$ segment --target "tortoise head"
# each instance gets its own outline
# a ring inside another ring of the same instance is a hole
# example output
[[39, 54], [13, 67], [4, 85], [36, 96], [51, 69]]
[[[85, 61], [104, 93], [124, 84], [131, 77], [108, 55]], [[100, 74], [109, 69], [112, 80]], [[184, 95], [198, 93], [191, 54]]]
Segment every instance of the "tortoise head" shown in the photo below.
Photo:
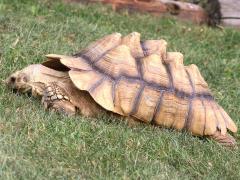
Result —
[[32, 93], [33, 96], [41, 96], [43, 95], [43, 91], [45, 87], [48, 83], [55, 82], [62, 82], [69, 81], [69, 79], [68, 70], [63, 69], [65, 70], [56, 69], [55, 66], [51, 67], [46, 65], [40, 64], [33, 64], [26, 67], [21, 70], [17, 71], [8, 77], [5, 81], [6, 85], [12, 89], [18, 92], [25, 93]]
[[26, 67], [21, 70], [15, 72], [8, 77], [5, 81], [5, 82], [7, 86], [15, 91], [22, 93], [30, 93], [30, 92], [34, 95], [42, 95], [41, 93], [44, 87], [44, 79], [41, 75], [40, 69], [42, 68], [42, 65], [38, 64], [34, 64]]

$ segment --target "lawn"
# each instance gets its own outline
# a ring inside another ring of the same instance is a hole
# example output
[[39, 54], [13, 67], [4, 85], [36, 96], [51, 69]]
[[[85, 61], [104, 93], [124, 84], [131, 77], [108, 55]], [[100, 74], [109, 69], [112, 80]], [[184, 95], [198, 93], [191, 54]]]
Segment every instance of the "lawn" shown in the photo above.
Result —
[[44, 111], [38, 100], [24, 95], [19, 96], [6, 88], [2, 82], [10, 73], [29, 64], [42, 62], [44, 55], [50, 53], [65, 54], [69, 55], [78, 51], [92, 41], [105, 35], [116, 31], [125, 34], [135, 31], [141, 32], [143, 39], [155, 39], [162, 38], [168, 41], [169, 51], [181, 51], [185, 57], [185, 64], [194, 63], [198, 66], [216, 98], [239, 126], [240, 121], [240, 31], [231, 28], [217, 29], [180, 22], [174, 19], [159, 18], [137, 13], [129, 14], [124, 11], [117, 13], [113, 12], [110, 7], [106, 7], [99, 5], [86, 5], [78, 4], [68, 5], [58, 1], [46, 0], [39, 1], [21, 0], [0, 0], [0, 75], [1, 79], [0, 98], [0, 179], [121, 179], [240, 179], [240, 148], [234, 150], [223, 148], [214, 142], [192, 136], [185, 132], [163, 129], [148, 125], [141, 125], [131, 128], [123, 121], [106, 117], [95, 119], [76, 117], [69, 118], [62, 115]]

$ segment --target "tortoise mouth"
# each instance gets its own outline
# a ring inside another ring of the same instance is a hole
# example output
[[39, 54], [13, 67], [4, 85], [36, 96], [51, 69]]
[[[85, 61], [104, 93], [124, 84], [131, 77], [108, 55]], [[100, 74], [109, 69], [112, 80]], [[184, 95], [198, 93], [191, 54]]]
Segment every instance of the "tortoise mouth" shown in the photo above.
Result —
[[9, 87], [11, 88], [13, 93], [20, 94], [20, 93], [23, 94], [21, 93], [27, 94], [31, 94], [32, 87], [31, 89], [30, 85], [29, 87], [21, 88], [13, 87]]
[[29, 77], [24, 73], [15, 72], [15, 73], [11, 75], [5, 80], [5, 84], [8, 88], [12, 89], [13, 92], [18, 92], [25, 93], [29, 91], [31, 91], [32, 88], [30, 84], [29, 83]]
[[5, 82], [6, 86], [12, 90], [12, 92], [17, 94], [24, 93], [31, 93], [32, 87], [26, 83], [16, 83], [16, 77], [11, 76], [9, 77], [5, 80]]

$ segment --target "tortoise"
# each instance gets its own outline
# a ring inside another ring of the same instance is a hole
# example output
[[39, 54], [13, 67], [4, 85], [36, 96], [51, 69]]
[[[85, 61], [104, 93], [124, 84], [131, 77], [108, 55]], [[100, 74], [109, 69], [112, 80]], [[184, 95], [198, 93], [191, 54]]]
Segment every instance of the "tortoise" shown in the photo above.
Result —
[[163, 127], [179, 130], [185, 130], [196, 136], [205, 136], [213, 139], [225, 146], [235, 146], [237, 141], [226, 131], [228, 130], [233, 133], [237, 133], [237, 127], [230, 117], [224, 110], [215, 100], [205, 81], [201, 75], [196, 65], [185, 66], [183, 63], [183, 55], [178, 52], [167, 52], [167, 43], [164, 39], [140, 41], [140, 33], [134, 32], [122, 37], [121, 33], [114, 33], [106, 36], [92, 43], [86, 48], [79, 53], [69, 56], [53, 54], [46, 55], [47, 60], [40, 64], [34, 64], [12, 74], [6, 80], [6, 84], [13, 89], [24, 93], [29, 92], [34, 96], [38, 96], [42, 97], [42, 103], [46, 109], [52, 109], [70, 115], [78, 114], [91, 117], [96, 117], [101, 113], [112, 113], [130, 120], [139, 121]]

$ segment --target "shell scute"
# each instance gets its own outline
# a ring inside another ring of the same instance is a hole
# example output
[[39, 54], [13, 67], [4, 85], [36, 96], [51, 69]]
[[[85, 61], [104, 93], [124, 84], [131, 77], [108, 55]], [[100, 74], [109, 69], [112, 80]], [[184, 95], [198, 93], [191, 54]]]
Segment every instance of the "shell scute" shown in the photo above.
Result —
[[112, 94], [113, 91], [112, 82], [110, 79], [104, 79], [97, 87], [90, 91], [89, 92], [92, 97], [96, 97], [94, 98], [96, 102], [106, 109], [110, 111], [114, 111], [114, 106]]
[[104, 77], [101, 75], [93, 71], [85, 71], [71, 70], [70, 72], [69, 70], [69, 75], [72, 80], [77, 88], [88, 91], [93, 88], [93, 86], [99, 83]]
[[222, 117], [223, 117], [227, 127], [229, 130], [235, 133], [237, 132], [237, 127], [235, 123], [233, 122], [231, 118], [226, 112], [220, 105], [216, 104], [217, 107], [218, 105], [218, 109]]
[[159, 55], [155, 54], [153, 54], [143, 58], [143, 69], [142, 67], [143, 73], [143, 77], [146, 81], [158, 84], [160, 84], [165, 87], [168, 87], [169, 85], [169, 80], [168, 76], [167, 71], [162, 61], [162, 59]]
[[141, 95], [139, 100], [139, 104], [137, 109], [134, 115], [136, 117], [143, 120], [143, 121], [148, 123], [154, 121], [154, 114], [159, 98], [160, 100], [161, 92], [159, 91], [157, 91], [151, 88], [146, 86], [143, 91]]
[[123, 73], [124, 74], [136, 77], [138, 76], [138, 73], [136, 63], [134, 58], [132, 56], [129, 47], [128, 47], [124, 45], [121, 45], [111, 50], [104, 56], [95, 64], [97, 67], [102, 69], [108, 74], [116, 78], [120, 77]]
[[168, 92], [164, 92], [163, 99], [161, 106], [158, 111], [155, 120], [156, 124], [161, 125], [167, 127], [172, 127], [178, 129], [183, 129], [185, 121], [188, 111], [189, 100], [180, 98], [172, 95], [172, 94]]
[[131, 33], [123, 37], [122, 40], [121, 44], [124, 45], [128, 46], [130, 49], [132, 56], [135, 58], [143, 57], [144, 56], [140, 41], [140, 33], [134, 32], [132, 33]]
[[174, 102], [176, 103], [174, 103], [176, 110], [176, 112], [173, 124], [172, 123], [172, 127], [178, 130], [180, 130], [184, 128], [185, 124], [189, 111], [189, 99], [183, 98], [182, 98], [175, 96], [174, 98]]
[[181, 91], [182, 91], [188, 94], [192, 94], [193, 90], [191, 85], [191, 81], [190, 80], [183, 64], [177, 59], [173, 59], [175, 60], [168, 61], [169, 67], [169, 73], [171, 74], [173, 83], [173, 87], [178, 90]]
[[197, 66], [193, 64], [185, 67], [187, 72], [188, 72], [191, 77], [195, 89], [195, 93], [201, 94], [205, 93], [203, 94], [211, 94], [211, 91], [210, 91], [206, 82], [203, 78]]
[[211, 107], [211, 102], [209, 100], [205, 100], [203, 101], [206, 108], [206, 122], [204, 135], [210, 135], [215, 133], [213, 132], [216, 132], [218, 124], [218, 122], [212, 108]]
[[223, 135], [226, 134], [227, 130], [227, 126], [225, 121], [223, 117], [219, 111], [219, 109], [218, 109], [216, 104], [213, 100], [212, 103], [212, 110], [214, 111], [215, 115], [216, 118], [218, 122], [218, 126], [217, 127]]
[[115, 89], [115, 101], [114, 103], [117, 111], [121, 113], [119, 114], [124, 114], [128, 116], [128, 115], [132, 114], [137, 105], [136, 99], [137, 100], [138, 100], [139, 90], [141, 85], [139, 82], [131, 81], [127, 80], [129, 79], [121, 78], [118, 82]]
[[179, 52], [167, 52], [167, 56], [166, 57], [165, 62], [170, 63], [168, 62], [176, 61], [178, 63], [183, 64], [183, 54]]
[[167, 54], [167, 42], [165, 40], [161, 39], [162, 40], [148, 40], [141, 42], [141, 44], [143, 51], [144, 56], [149, 56], [147, 55], [155, 54], [159, 55], [162, 59], [168, 59], [166, 58]]
[[161, 105], [161, 106], [158, 111], [157, 114], [155, 121], [157, 125], [158, 124], [167, 127], [172, 127], [172, 126], [174, 122], [177, 110], [176, 109], [175, 103], [173, 103], [174, 101], [174, 97], [171, 93], [165, 92], [163, 95], [163, 99]]
[[200, 135], [200, 136], [204, 135], [206, 127], [206, 112], [206, 108], [203, 103], [201, 98], [197, 98], [192, 101], [192, 105], [194, 108], [193, 107], [192, 112], [191, 123], [189, 129], [190, 131], [195, 133], [196, 135]]

